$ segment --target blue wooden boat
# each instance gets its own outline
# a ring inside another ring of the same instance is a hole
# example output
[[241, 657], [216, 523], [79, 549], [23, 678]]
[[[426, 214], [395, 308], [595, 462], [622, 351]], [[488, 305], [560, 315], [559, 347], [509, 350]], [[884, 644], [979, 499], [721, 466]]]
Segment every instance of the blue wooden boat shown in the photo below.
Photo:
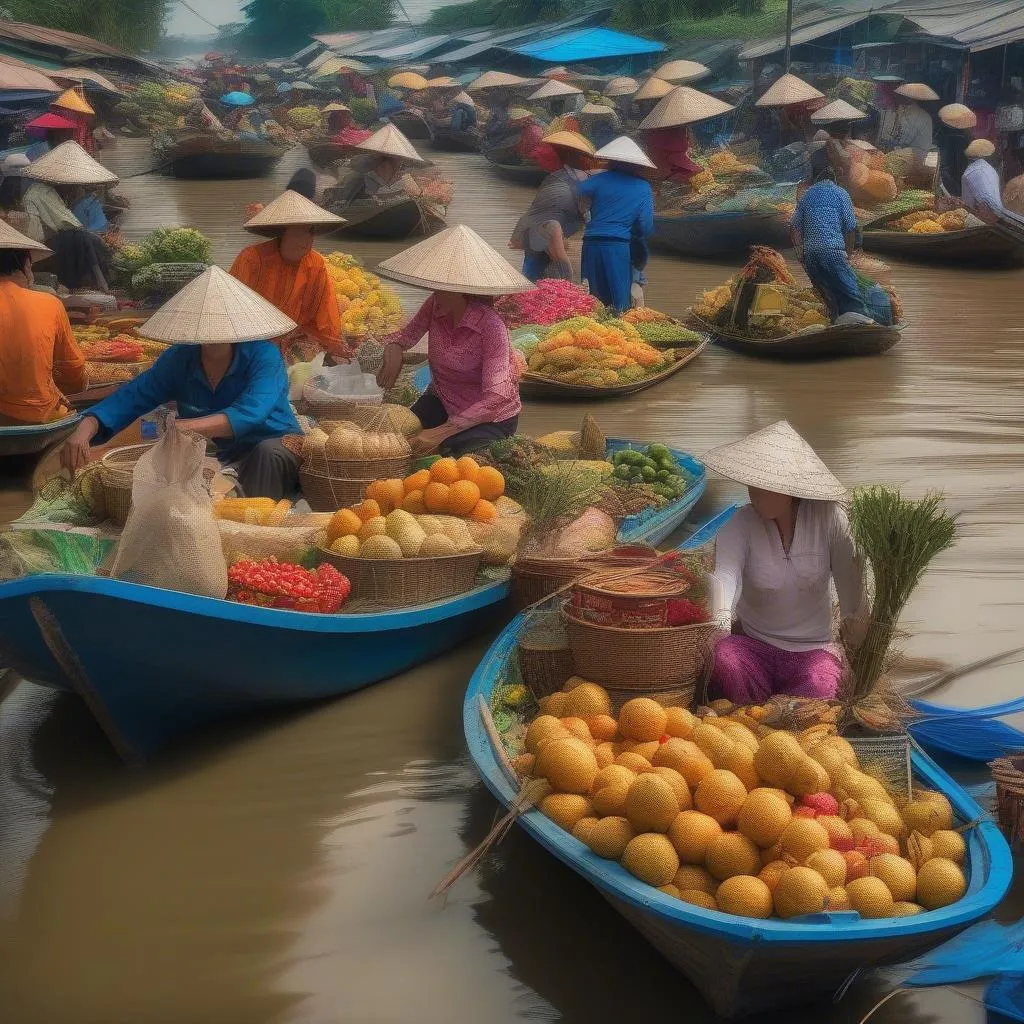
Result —
[[[826, 913], [791, 921], [740, 918], [682, 903], [638, 881], [618, 864], [595, 856], [588, 847], [534, 809], [518, 817], [519, 824], [540, 844], [588, 882], [699, 990], [717, 1014], [728, 1019], [797, 1004], [831, 999], [851, 976], [869, 966], [906, 960], [936, 946], [990, 914], [1008, 890], [1012, 875], [1012, 858], [1004, 837], [973, 799], [925, 754], [913, 753], [913, 773], [924, 785], [945, 792], [961, 820], [980, 822], [968, 831], [968, 891], [963, 899], [947, 908], [907, 918], [862, 920], [856, 912]], [[503, 768], [481, 716], [481, 701], [488, 706], [495, 687], [501, 683], [525, 619], [519, 615], [497, 638], [471, 679], [464, 702], [464, 728], [470, 755], [486, 786], [506, 808], [517, 796], [518, 784]], [[682, 547], [700, 546], [713, 536], [730, 510], [688, 540]], [[542, 927], [535, 941], [544, 942]]]
[[58, 420], [44, 424], [0, 426], [0, 458], [11, 456], [21, 456], [39, 453], [63, 440], [72, 433], [81, 417], [77, 411]]

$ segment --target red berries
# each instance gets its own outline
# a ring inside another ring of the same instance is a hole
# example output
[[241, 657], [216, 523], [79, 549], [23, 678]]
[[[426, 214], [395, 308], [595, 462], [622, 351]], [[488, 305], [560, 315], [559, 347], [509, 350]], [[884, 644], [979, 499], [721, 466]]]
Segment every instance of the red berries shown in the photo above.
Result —
[[351, 582], [334, 567], [325, 563], [312, 572], [292, 563], [280, 563], [275, 557], [259, 561], [241, 560], [228, 569], [228, 598], [237, 602], [258, 606], [328, 614], [337, 612], [351, 594]]
[[599, 304], [597, 299], [578, 286], [568, 281], [556, 279], [540, 279], [536, 288], [528, 292], [501, 297], [495, 304], [495, 308], [508, 327], [513, 329], [527, 324], [550, 325], [575, 316], [588, 315], [594, 311]]

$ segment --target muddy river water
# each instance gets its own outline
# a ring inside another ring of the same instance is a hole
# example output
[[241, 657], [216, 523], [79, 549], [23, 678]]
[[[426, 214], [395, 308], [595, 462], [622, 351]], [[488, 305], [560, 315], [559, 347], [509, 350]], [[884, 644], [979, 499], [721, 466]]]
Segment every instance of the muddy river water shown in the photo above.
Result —
[[[447, 656], [342, 701], [212, 730], [140, 772], [124, 770], [78, 700], [22, 683], [0, 705], [0, 1017], [14, 1024], [367, 1024], [536, 1020], [711, 1019], [693, 991], [591, 889], [517, 830], [440, 905], [426, 900], [432, 886], [488, 831], [497, 809], [467, 762], [461, 730], [462, 690], [491, 638], [482, 636]], [[1019, 317], [1024, 273], [959, 271], [893, 264], [909, 325], [901, 344], [881, 358], [785, 366], [713, 349], [659, 388], [594, 409], [608, 434], [664, 441], [697, 454], [785, 416], [846, 483], [897, 483], [913, 494], [940, 488], [962, 517], [962, 538], [928, 575], [908, 612], [912, 651], [959, 664], [1024, 643], [1024, 446], [1021, 442], [1024, 333]], [[271, 179], [239, 182], [180, 182], [156, 174], [128, 178], [122, 187], [134, 202], [123, 228], [133, 239], [162, 224], [193, 224], [215, 239], [215, 259], [225, 266], [250, 238], [239, 228], [246, 203], [272, 199], [305, 154], [291, 152]], [[466, 222], [501, 250], [531, 192], [499, 180], [479, 156], [437, 154], [437, 162], [458, 190], [448, 222]], [[731, 269], [655, 255], [649, 268], [648, 303], [675, 315]], [[983, 1021], [971, 987], [898, 997], [874, 1021]], [[1019, 693], [1018, 665], [977, 673], [942, 692], [943, 699], [975, 706]], [[520, 424], [529, 433], [576, 427], [583, 410], [571, 404], [527, 404]], [[831, 1010], [786, 1016], [787, 1021], [858, 1021], [880, 992], [863, 987]], [[149, 155], [143, 143], [126, 143], [109, 160], [122, 176], [146, 168]], [[348, 240], [339, 245], [372, 265], [401, 246]], [[28, 505], [22, 485], [0, 480], [0, 519]], [[740, 495], [736, 486], [716, 479], [701, 508], [707, 510]], [[424, 294], [401, 288], [407, 310]], [[1012, 900], [1000, 916], [1019, 916]]]

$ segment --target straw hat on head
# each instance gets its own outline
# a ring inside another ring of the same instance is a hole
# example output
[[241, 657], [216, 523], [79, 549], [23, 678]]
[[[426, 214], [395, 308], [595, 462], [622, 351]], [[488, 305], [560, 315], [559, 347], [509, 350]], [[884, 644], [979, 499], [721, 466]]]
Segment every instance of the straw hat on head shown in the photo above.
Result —
[[361, 151], [400, 160], [414, 166], [427, 166], [428, 162], [421, 157], [407, 138], [394, 124], [386, 124], [369, 138], [353, 147]]
[[4, 220], [0, 220], [0, 249], [13, 250], [23, 250], [29, 252], [33, 262], [53, 254], [51, 250], [40, 243], [16, 230]]
[[582, 94], [582, 90], [576, 87], [560, 81], [553, 79], [547, 82], [527, 98], [530, 100], [542, 100]]
[[811, 114], [810, 119], [812, 123], [823, 124], [860, 120], [866, 118], [867, 114], [842, 99], [837, 99]]
[[507, 73], [491, 71], [480, 76], [466, 87], [469, 93], [497, 88], [506, 88], [527, 85], [531, 80]]
[[681, 86], [675, 88], [659, 102], [643, 121], [640, 126], [640, 130], [650, 130], [682, 126], [699, 122], [718, 116], [734, 109], [732, 105], [687, 86]]
[[118, 177], [89, 155], [83, 147], [74, 141], [66, 141], [32, 163], [25, 171], [24, 176], [50, 184], [75, 185], [95, 185], [118, 182]]
[[866, 152], [875, 152], [877, 149], [870, 141], [861, 139], [851, 139], [848, 144]]
[[467, 92], [461, 91], [453, 99], [453, 104], [461, 104], [471, 106], [475, 106], [474, 100], [472, 98]]
[[595, 148], [591, 142], [580, 134], [569, 130], [560, 130], [543, 137], [541, 141], [554, 147], [576, 151], [591, 156], [595, 155]]
[[461, 84], [456, 80], [449, 76], [442, 76], [436, 78], [427, 80], [424, 88], [433, 90], [456, 89], [461, 89]]
[[617, 114], [612, 107], [604, 104], [590, 103], [586, 103], [577, 113], [578, 116], [613, 117]]
[[655, 77], [676, 84], [682, 84], [692, 82], [708, 76], [711, 72], [708, 67], [698, 62], [689, 60], [674, 60], [663, 65], [655, 71]]
[[298, 193], [289, 189], [244, 224], [245, 229], [253, 233], [269, 237], [275, 237], [288, 227], [299, 226], [312, 228], [316, 233], [327, 232], [338, 228], [347, 222], [344, 218], [328, 212]]
[[847, 497], [847, 490], [828, 469], [813, 449], [793, 428], [788, 421], [781, 420], [751, 434], [739, 441], [716, 448], [706, 454], [702, 460], [707, 468], [744, 485], [808, 500], [841, 501]]
[[972, 110], [963, 104], [953, 103], [944, 106], [938, 110], [938, 117], [950, 127], [961, 129], [969, 129], [977, 126], [977, 117]]
[[379, 264], [377, 270], [384, 277], [426, 289], [476, 295], [504, 295], [532, 290], [536, 286], [521, 274], [469, 227], [459, 225], [447, 229]]
[[651, 100], [660, 99], [670, 93], [674, 89], [673, 85], [663, 79], [652, 76], [642, 83], [633, 95], [634, 101]]
[[160, 307], [138, 330], [138, 334], [145, 338], [168, 343], [194, 345], [236, 343], [277, 338], [295, 329], [295, 322], [243, 283], [216, 266], [211, 266]]
[[349, 107], [343, 103], [337, 102], [331, 102], [322, 109], [322, 113], [341, 112], [347, 112], [352, 113]]
[[620, 136], [609, 143], [596, 152], [595, 156], [613, 163], [626, 164], [654, 170], [656, 166], [636, 142], [626, 136]]
[[929, 85], [922, 83], [907, 83], [898, 87], [895, 91], [896, 95], [908, 99], [916, 101], [935, 101], [939, 99], [938, 95]]
[[968, 158], [973, 159], [986, 158], [992, 156], [995, 152], [995, 146], [990, 140], [981, 138], [973, 140], [966, 148], [965, 154]]
[[0, 161], [0, 178], [7, 177], [19, 177], [24, 175], [26, 170], [30, 165], [30, 161], [26, 154], [22, 153], [15, 153], [7, 156]]
[[52, 101], [51, 106], [60, 107], [64, 109], [88, 115], [94, 115], [95, 111], [79, 92], [74, 88], [70, 88], [60, 95], [56, 100]]
[[508, 113], [509, 119], [514, 122], [515, 121], [526, 120], [531, 118], [534, 116], [531, 111], [523, 107], [516, 106], [509, 108]]
[[755, 102], [755, 106], [762, 107], [779, 107], [805, 103], [815, 100], [824, 98], [824, 94], [793, 74], [784, 74], [770, 86], [760, 98]]
[[624, 76], [612, 79], [607, 85], [603, 91], [604, 97], [613, 98], [624, 96], [629, 96], [635, 94], [640, 87], [638, 82], [634, 78]]
[[403, 72], [394, 75], [389, 78], [387, 83], [390, 88], [397, 88], [418, 91], [424, 89], [427, 85], [427, 80], [421, 75], [411, 72]]

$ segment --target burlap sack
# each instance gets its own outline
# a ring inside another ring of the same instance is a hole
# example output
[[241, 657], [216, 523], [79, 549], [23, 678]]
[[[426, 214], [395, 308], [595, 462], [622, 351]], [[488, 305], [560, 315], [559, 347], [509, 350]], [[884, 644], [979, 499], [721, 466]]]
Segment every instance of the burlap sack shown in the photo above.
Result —
[[111, 570], [113, 578], [176, 591], [223, 599], [227, 592], [227, 570], [217, 523], [212, 514], [212, 500], [205, 485], [203, 471], [206, 448], [205, 438], [171, 428], [137, 463], [133, 474], [132, 507], [118, 545]]

